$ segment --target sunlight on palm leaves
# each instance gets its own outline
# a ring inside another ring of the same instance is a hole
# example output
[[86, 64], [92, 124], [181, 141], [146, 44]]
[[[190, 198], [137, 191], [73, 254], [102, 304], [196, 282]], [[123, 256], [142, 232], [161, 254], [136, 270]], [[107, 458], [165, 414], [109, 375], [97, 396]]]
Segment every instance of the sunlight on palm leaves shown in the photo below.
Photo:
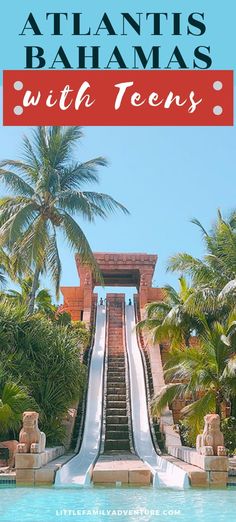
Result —
[[174, 346], [181, 344], [188, 344], [191, 335], [198, 325], [196, 318], [189, 311], [189, 303], [191, 300], [194, 290], [188, 285], [187, 281], [183, 276], [179, 280], [179, 292], [169, 285], [164, 286], [164, 290], [165, 296], [164, 301], [160, 301], [151, 303], [146, 306], [146, 318], [138, 324], [138, 329], [143, 329], [149, 333], [153, 342], [156, 343], [161, 343], [168, 340]]

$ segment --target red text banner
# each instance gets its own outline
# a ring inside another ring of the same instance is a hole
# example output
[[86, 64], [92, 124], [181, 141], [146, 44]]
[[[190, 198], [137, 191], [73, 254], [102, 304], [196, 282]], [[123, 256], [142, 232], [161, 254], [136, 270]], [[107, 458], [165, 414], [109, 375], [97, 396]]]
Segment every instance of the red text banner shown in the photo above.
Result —
[[206, 71], [93, 71], [55, 71], [45, 70], [41, 71], [19, 70], [4, 71], [3, 80], [3, 124], [8, 126], [51, 125], [120, 126], [233, 126], [233, 71], [210, 70]]

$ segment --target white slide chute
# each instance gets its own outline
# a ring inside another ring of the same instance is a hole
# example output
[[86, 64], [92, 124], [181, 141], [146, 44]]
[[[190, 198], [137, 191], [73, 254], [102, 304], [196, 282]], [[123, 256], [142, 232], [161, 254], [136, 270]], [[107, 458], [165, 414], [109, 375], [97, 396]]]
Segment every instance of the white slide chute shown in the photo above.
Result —
[[185, 488], [189, 487], [189, 481], [188, 474], [179, 467], [160, 456], [156, 452], [153, 443], [150, 427], [146, 388], [145, 383], [145, 377], [142, 359], [137, 339], [134, 306], [128, 305], [126, 308], [126, 342], [129, 365], [132, 421], [134, 446], [137, 455], [151, 468], [153, 476], [153, 487]]
[[106, 307], [100, 304], [97, 308], [96, 326], [94, 344], [91, 357], [88, 385], [87, 399], [85, 421], [82, 444], [79, 453], [57, 471], [55, 483], [55, 487], [78, 486], [86, 486], [90, 484], [93, 467], [96, 460], [99, 454], [102, 425], [103, 397], [103, 381], [104, 367], [105, 347], [106, 325]]

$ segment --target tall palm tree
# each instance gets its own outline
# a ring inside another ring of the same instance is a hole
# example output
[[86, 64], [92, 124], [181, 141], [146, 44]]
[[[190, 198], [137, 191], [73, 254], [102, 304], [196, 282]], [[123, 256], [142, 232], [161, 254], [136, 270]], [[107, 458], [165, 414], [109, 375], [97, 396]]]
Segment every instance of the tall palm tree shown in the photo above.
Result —
[[24, 147], [24, 154], [23, 161], [17, 160], [5, 160], [0, 163], [0, 179], [13, 191], [14, 195], [5, 197], [0, 200], [0, 229], [1, 241], [18, 259], [23, 256], [34, 271], [34, 275], [29, 304], [29, 313], [33, 313], [35, 296], [40, 274], [48, 269], [58, 296], [60, 283], [61, 265], [58, 249], [58, 231], [61, 231], [70, 247], [77, 251], [85, 262], [91, 265], [94, 271], [98, 270], [88, 241], [80, 226], [74, 218], [77, 216], [92, 222], [98, 217], [107, 218], [109, 214], [117, 210], [128, 213], [126, 208], [109, 195], [82, 189], [86, 184], [99, 182], [98, 167], [107, 165], [107, 161], [102, 156], [82, 163], [73, 160], [72, 154], [73, 148], [82, 137], [81, 127], [39, 127], [33, 130], [33, 138], [31, 142], [26, 136], [23, 141]]
[[183, 277], [179, 277], [179, 291], [176, 291], [172, 286], [168, 285], [164, 286], [165, 297], [163, 301], [154, 302], [147, 305], [146, 310], [146, 318], [138, 324], [138, 329], [142, 329], [142, 328], [150, 333], [154, 343], [160, 343], [168, 340], [171, 344], [173, 346], [181, 344], [188, 345], [190, 338], [193, 333], [199, 326], [199, 322], [191, 311], [191, 302], [194, 293], [194, 289], [188, 285], [187, 280]]
[[192, 347], [176, 347], [171, 349], [167, 355], [167, 360], [165, 366], [165, 377], [169, 382], [163, 388], [153, 401], [153, 412], [157, 415], [170, 403], [177, 398], [182, 398], [193, 399], [192, 403], [182, 409], [182, 413], [187, 419], [195, 435], [199, 432], [203, 422], [204, 414], [211, 412], [221, 414], [221, 407], [223, 402], [231, 400], [231, 405], [236, 396], [236, 308], [229, 316], [225, 325], [217, 321], [209, 328], [206, 318], [202, 316], [198, 318], [202, 323], [202, 332], [199, 338], [199, 342], [198, 346]]

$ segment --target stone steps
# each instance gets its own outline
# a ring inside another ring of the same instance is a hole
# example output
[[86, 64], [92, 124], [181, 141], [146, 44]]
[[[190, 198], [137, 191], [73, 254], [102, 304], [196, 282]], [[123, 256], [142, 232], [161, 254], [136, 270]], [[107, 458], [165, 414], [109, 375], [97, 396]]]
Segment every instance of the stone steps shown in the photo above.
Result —
[[95, 466], [93, 473], [93, 482], [96, 484], [111, 484], [115, 485], [118, 482], [123, 485], [128, 484], [135, 486], [140, 485], [145, 486], [150, 485], [152, 478], [150, 470], [146, 465], [135, 456], [127, 451], [123, 450], [123, 452], [119, 451], [116, 453], [115, 451], [109, 452], [109, 454], [100, 456]]
[[120, 395], [124, 394], [126, 390], [124, 386], [123, 385], [119, 385], [113, 386], [109, 385], [109, 387], [107, 389], [107, 395], [109, 398], [109, 394], [115, 394]]
[[121, 409], [119, 408], [125, 409], [126, 407], [126, 401], [125, 399], [121, 401], [117, 400], [110, 400], [110, 398], [108, 402], [107, 400], [107, 410], [112, 408], [116, 408]]
[[116, 369], [114, 372], [113, 369], [112, 370], [108, 364], [108, 366], [109, 371], [108, 378], [111, 380], [116, 380], [114, 379], [118, 378], [118, 380], [125, 377], [125, 369], [121, 369], [121, 370]]
[[106, 417], [107, 425], [112, 424], [123, 424], [127, 425], [128, 423], [128, 417], [125, 415], [111, 415], [113, 416], [107, 415]]
[[124, 356], [120, 357], [122, 356], [113, 355], [108, 357], [108, 364], [112, 366], [112, 365], [121, 366], [125, 366], [125, 361]]
[[109, 362], [108, 360], [108, 365], [109, 373], [114, 374], [126, 373], [125, 372], [125, 363], [123, 360], [123, 365], [122, 369], [116, 362], [116, 366], [112, 367]]
[[108, 385], [110, 384], [115, 386], [117, 384], [121, 384], [125, 385], [125, 375], [118, 375], [114, 376], [108, 375], [107, 383]]
[[125, 440], [121, 440], [111, 439], [113, 440], [106, 439], [105, 443], [106, 449], [107, 451], [111, 451], [114, 450], [114, 446], [116, 450], [128, 450], [129, 452], [130, 446], [129, 439]]
[[126, 393], [122, 394], [118, 394], [120, 395], [114, 394], [110, 394], [108, 398], [107, 399], [107, 404], [109, 404], [109, 402], [114, 402], [119, 401], [117, 402], [121, 401], [126, 403]]
[[124, 408], [123, 407], [118, 409], [119, 408], [114, 408], [108, 407], [107, 410], [107, 418], [111, 416], [116, 416], [114, 417], [121, 416], [122, 416], [126, 410], [126, 404]]
[[118, 440], [122, 439], [124, 440], [128, 440], [128, 430], [122, 432], [119, 425], [119, 429], [113, 430], [108, 430], [107, 433], [107, 440], [114, 440], [118, 439]]
[[106, 427], [104, 452], [121, 451], [130, 451], [129, 434], [127, 410], [126, 383], [126, 374], [125, 357], [123, 341], [123, 331], [124, 327], [123, 320], [123, 307], [124, 297], [122, 294], [117, 296], [107, 295], [108, 311], [108, 354], [107, 377], [106, 415]]
[[118, 431], [116, 430], [126, 432], [128, 433], [129, 429], [127, 424], [125, 424], [119, 423], [121, 424], [113, 423], [111, 422], [107, 428], [108, 433], [110, 431]]

